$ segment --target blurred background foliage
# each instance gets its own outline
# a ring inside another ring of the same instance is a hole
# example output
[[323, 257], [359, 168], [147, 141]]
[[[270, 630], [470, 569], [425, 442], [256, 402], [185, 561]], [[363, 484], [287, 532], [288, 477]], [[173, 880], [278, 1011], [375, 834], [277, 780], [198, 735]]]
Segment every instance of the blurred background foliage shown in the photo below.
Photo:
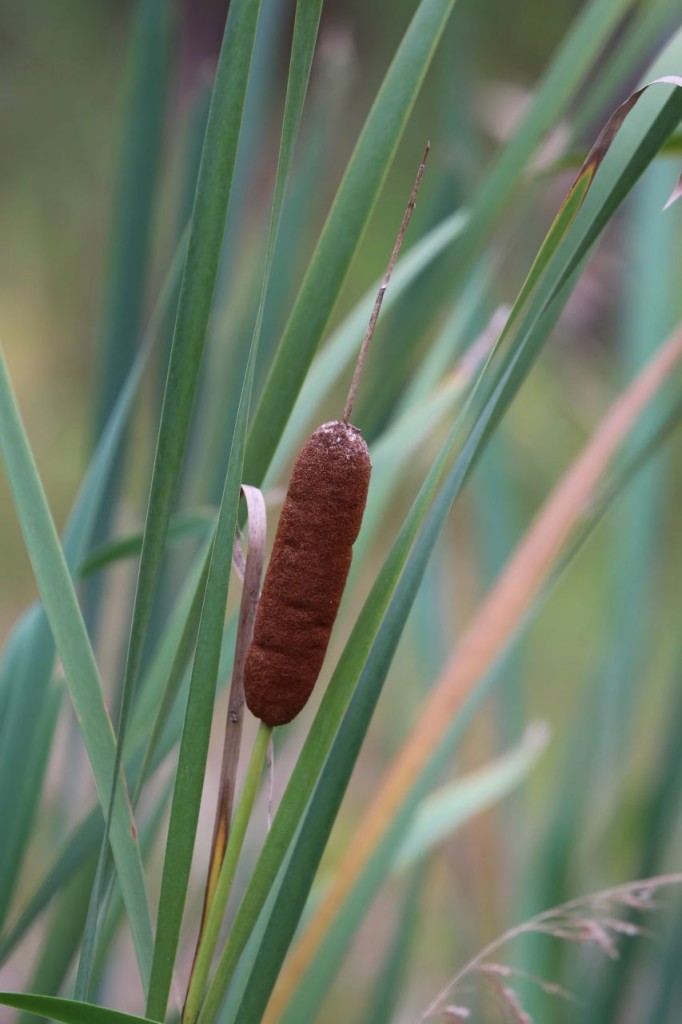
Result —
[[[519, 739], [530, 719], [549, 721], [554, 742], [522, 791], [478, 818], [444, 847], [403, 907], [396, 885], [387, 886], [365, 924], [327, 1002], [324, 1021], [361, 1020], [396, 929], [408, 929], [411, 897], [422, 906], [413, 933], [415, 969], [399, 998], [396, 1020], [409, 1020], [464, 959], [512, 922], [569, 897], [647, 873], [679, 868], [682, 694], [680, 642], [680, 439], [675, 437], [620, 498], [497, 671], [508, 674], [508, 683], [477, 718], [457, 761], [473, 769]], [[0, 333], [56, 524], [62, 527], [117, 385], [115, 366], [102, 371], [112, 301], [131, 318], [121, 333], [132, 345], [142, 332], [188, 209], [212, 73], [227, 5], [210, 0], [177, 4], [165, 44], [169, 90], [158, 97], [157, 140], [140, 114], [141, 165], [127, 162], [133, 4], [117, 0], [0, 0]], [[660, 214], [679, 169], [679, 157], [657, 162], [610, 225], [543, 354], [453, 514], [416, 605], [326, 858], [332, 863], [454, 640], [551, 486], [589, 435], [604, 408], [680, 317], [681, 204]], [[336, 324], [382, 271], [426, 132], [434, 149], [408, 243], [469, 200], [583, 4], [459, 0], [334, 315]], [[249, 96], [249, 130], [241, 140], [235, 206], [231, 213], [181, 500], [188, 508], [217, 503], [225, 469], [237, 374], [250, 339], [283, 101], [293, 5], [270, 2], [259, 44], [263, 73]], [[263, 334], [263, 360], [273, 350], [357, 133], [415, 6], [413, 0], [369, 3], [327, 0], [304, 125]], [[639, 942], [616, 983], [578, 950], [526, 952], [537, 973], [593, 995], [592, 1010], [541, 1005], [537, 1020], [675, 1021], [682, 994], [675, 955], [681, 952], [679, 915], [670, 912], [654, 943]], [[357, 408], [357, 422], [371, 443], [388, 423], [435, 336], [448, 329], [447, 280], [454, 269], [446, 254], [382, 317]], [[570, 167], [531, 177], [499, 224], [491, 251], [492, 281], [485, 303], [474, 304], [463, 337], [471, 342], [495, 306], [513, 301], [574, 172]], [[584, 151], [615, 104], [627, 95], [680, 18], [670, 3], [621, 76], [599, 95], [599, 64], [550, 140], [557, 155], [577, 124], [571, 148]], [[100, 529], [122, 534], [141, 526], [165, 361], [160, 354], [130, 431], [123, 499]], [[4, 637], [36, 591], [5, 480], [0, 478], [0, 629]], [[441, 428], [421, 446], [391, 502], [377, 545], [368, 553], [332, 650], [338, 655], [349, 624], [443, 437]], [[129, 565], [112, 572], [98, 642], [111, 702], [122, 653], [115, 638], [133, 582]], [[127, 304], [112, 296], [110, 271], [122, 233], [140, 230], [140, 266], [128, 268], [143, 288]], [[85, 783], [69, 811], [48, 787], [37, 835], [48, 844], [84, 797]], [[127, 224], [117, 201], [127, 174], [137, 181], [156, 160], [160, 171]], [[6, 968], [6, 988], [25, 983], [38, 941], [35, 934]], [[608, 67], [645, 4], [637, 5], [606, 46], [600, 64]], [[37, 841], [22, 872], [22, 894], [28, 893], [47, 860]], [[109, 973], [109, 991], [119, 994], [131, 954], [124, 948]], [[324, 402], [324, 414], [337, 415], [344, 382]], [[63, 729], [54, 757], [68, 760], [69, 732]], [[286, 776], [293, 755], [287, 746], [277, 767]], [[229, 332], [237, 341], [229, 350], [219, 344]]]

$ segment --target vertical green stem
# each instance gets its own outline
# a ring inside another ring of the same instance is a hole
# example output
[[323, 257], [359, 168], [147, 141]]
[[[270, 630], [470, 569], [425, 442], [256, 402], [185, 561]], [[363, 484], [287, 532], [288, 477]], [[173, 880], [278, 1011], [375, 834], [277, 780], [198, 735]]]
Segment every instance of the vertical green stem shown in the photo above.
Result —
[[201, 1001], [219, 934], [228, 897], [257, 793], [264, 763], [266, 759], [272, 729], [261, 721], [254, 743], [242, 793], [236, 809], [223, 862], [212, 902], [208, 910], [187, 995], [181, 1024], [194, 1024], [198, 1016]]

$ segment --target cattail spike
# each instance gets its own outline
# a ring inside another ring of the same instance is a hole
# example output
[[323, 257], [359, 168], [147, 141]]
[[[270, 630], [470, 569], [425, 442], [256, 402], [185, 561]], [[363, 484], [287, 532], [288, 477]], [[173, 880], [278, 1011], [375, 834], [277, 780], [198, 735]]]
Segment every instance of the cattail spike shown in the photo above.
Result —
[[362, 370], [379, 312], [415, 204], [430, 147], [427, 143], [386, 271], [383, 277], [357, 361], [342, 420], [325, 423], [312, 434], [297, 457], [277, 528], [273, 549], [258, 608], [252, 640], [245, 664], [244, 685], [246, 702], [252, 713], [271, 728], [288, 723], [301, 711], [310, 696], [321, 669], [350, 568], [353, 545], [360, 529], [367, 497], [371, 467], [368, 448], [360, 433], [349, 421]]
[[343, 412], [342, 422], [348, 424], [352, 411], [370, 343], [372, 339], [385, 293], [398, 257], [407, 228], [415, 206], [430, 149], [430, 142], [427, 142], [422, 158], [419, 165], [416, 177], [393, 248], [389, 262], [380, 285], [364, 338], [357, 359], [353, 377]]
[[321, 425], [306, 442], [293, 467], [291, 480], [280, 518], [256, 618], [254, 633], [245, 668], [245, 697], [250, 711], [269, 726], [279, 726], [292, 720], [304, 707], [318, 678], [350, 568], [353, 544], [360, 528], [368, 490], [371, 467], [367, 446], [355, 427], [336, 421]]

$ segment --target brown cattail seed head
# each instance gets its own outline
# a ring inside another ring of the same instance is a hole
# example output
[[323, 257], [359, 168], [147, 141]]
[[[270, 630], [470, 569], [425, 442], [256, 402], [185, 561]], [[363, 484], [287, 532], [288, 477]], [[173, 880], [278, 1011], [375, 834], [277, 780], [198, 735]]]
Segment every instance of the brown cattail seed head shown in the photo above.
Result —
[[319, 675], [350, 568], [353, 544], [359, 532], [367, 496], [371, 467], [367, 446], [357, 428], [335, 420], [319, 427], [306, 442], [294, 465], [290, 484], [283, 506], [255, 622], [254, 632], [245, 667], [245, 697], [250, 711], [270, 727], [291, 721], [304, 707]]

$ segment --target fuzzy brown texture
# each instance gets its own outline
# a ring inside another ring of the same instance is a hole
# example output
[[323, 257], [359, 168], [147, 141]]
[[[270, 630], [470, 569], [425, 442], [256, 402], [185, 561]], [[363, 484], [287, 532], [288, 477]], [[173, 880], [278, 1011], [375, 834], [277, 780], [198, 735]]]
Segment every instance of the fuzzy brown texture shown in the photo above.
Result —
[[321, 669], [350, 568], [353, 544], [360, 528], [367, 497], [371, 467], [368, 448], [357, 428], [335, 421], [321, 425], [306, 442], [295, 463], [280, 519], [257, 613], [252, 643], [247, 658], [245, 672], [245, 701], [253, 714], [271, 727], [288, 723], [301, 711], [310, 696]]

